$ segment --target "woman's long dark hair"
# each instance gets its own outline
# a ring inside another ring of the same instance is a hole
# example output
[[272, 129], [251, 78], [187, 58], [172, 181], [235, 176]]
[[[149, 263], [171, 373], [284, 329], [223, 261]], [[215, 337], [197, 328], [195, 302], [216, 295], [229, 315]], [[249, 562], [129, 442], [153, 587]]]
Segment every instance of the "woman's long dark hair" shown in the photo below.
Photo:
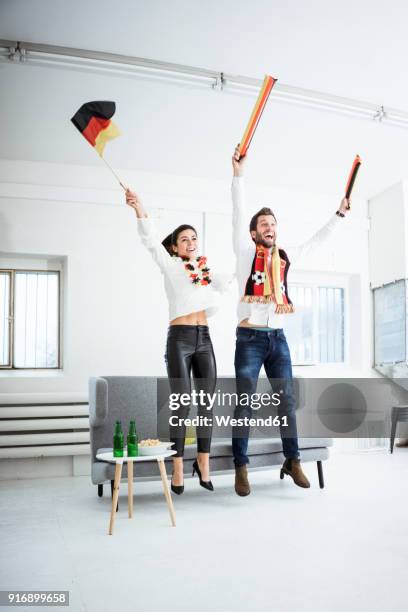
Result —
[[197, 236], [197, 233], [194, 227], [188, 224], [183, 224], [179, 226], [170, 234], [162, 241], [162, 244], [167, 251], [171, 256], [175, 255], [175, 254], [172, 248], [173, 246], [177, 246], [177, 239], [180, 233], [188, 229], [193, 230]]

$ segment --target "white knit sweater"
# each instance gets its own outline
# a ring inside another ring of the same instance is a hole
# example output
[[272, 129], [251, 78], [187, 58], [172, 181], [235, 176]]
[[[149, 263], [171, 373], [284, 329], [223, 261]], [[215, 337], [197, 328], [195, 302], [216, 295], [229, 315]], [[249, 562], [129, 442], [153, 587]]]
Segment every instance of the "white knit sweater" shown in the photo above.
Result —
[[164, 277], [164, 284], [169, 306], [169, 321], [173, 320], [179, 317], [200, 311], [205, 310], [207, 317], [212, 316], [219, 308], [220, 295], [226, 291], [233, 278], [233, 274], [229, 275], [214, 272], [209, 261], [211, 283], [207, 285], [193, 284], [184, 266], [185, 262], [181, 258], [171, 257], [162, 244], [157, 232], [154, 219], [149, 218], [139, 218], [137, 226], [142, 242], [146, 247], [159, 267]]

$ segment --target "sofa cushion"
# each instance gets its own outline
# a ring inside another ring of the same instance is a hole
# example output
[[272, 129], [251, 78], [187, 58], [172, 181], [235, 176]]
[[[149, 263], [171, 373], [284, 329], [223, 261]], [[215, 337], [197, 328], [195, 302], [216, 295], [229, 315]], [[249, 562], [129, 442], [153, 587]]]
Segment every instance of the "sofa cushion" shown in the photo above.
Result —
[[[282, 464], [284, 460], [280, 438], [272, 439], [250, 439], [249, 444], [250, 468], [259, 468]], [[328, 447], [332, 445], [332, 438], [299, 438], [299, 445], [301, 452], [301, 458], [303, 462], [323, 460], [327, 459], [329, 454]], [[211, 471], [233, 470], [234, 466], [230, 439], [214, 439], [212, 443], [211, 456]], [[92, 482], [96, 484], [114, 479], [115, 464], [96, 460], [92, 465]], [[155, 478], [159, 477], [156, 461], [137, 462], [134, 471], [134, 476]], [[191, 465], [197, 454], [196, 445], [185, 446], [185, 473], [188, 474], [191, 469]], [[127, 465], [123, 464], [122, 479], [127, 479]], [[167, 473], [171, 474], [171, 456], [167, 460]], [[98, 453], [113, 451], [108, 447], [98, 449]]]
[[[282, 443], [280, 438], [250, 438], [248, 446], [248, 456], [255, 455], [277, 453], [282, 452]], [[213, 438], [211, 446], [211, 457], [217, 457], [232, 456], [232, 444], [230, 438]], [[307, 449], [324, 448], [331, 446], [334, 441], [330, 438], [299, 438], [299, 447], [300, 451]], [[197, 444], [185, 445], [184, 458], [188, 460], [196, 457], [197, 453]], [[112, 451], [112, 448], [99, 448], [97, 453]]]
[[[282, 452], [282, 443], [280, 438], [250, 438], [248, 446], [248, 456], [274, 453], [278, 453]], [[213, 438], [211, 445], [211, 457], [215, 457], [232, 456], [232, 443], [230, 438]], [[324, 448], [332, 445], [332, 438], [299, 438], [299, 449]], [[185, 446], [184, 457], [188, 459], [196, 456], [198, 447], [194, 444]]]

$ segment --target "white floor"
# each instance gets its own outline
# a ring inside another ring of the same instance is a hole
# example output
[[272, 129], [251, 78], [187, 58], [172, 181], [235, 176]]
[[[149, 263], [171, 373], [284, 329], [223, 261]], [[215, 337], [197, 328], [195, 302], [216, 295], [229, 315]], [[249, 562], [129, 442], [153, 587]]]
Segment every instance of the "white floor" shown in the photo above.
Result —
[[0, 550], [0, 588], [4, 590], [27, 589], [70, 590], [70, 611], [78, 611], [231, 612], [254, 610], [281, 612], [384, 612], [405, 612], [408, 608], [408, 533], [408, 450], [396, 449], [392, 456], [383, 451], [350, 455], [334, 454], [325, 466], [326, 489], [319, 490], [315, 464], [305, 464], [313, 486], [308, 491], [295, 487], [290, 479], [280, 481], [278, 470], [252, 473], [252, 495], [238, 499], [232, 488], [232, 475], [214, 476], [215, 493], [200, 489], [197, 479], [187, 479], [185, 494], [175, 500], [178, 527], [171, 528], [160, 482], [144, 482], [135, 485], [135, 517], [127, 519], [126, 488], [122, 488], [114, 535], [109, 538], [107, 531], [110, 503], [110, 488], [106, 485], [104, 497], [100, 500], [88, 477], [7, 481], [0, 482], [1, 545]]

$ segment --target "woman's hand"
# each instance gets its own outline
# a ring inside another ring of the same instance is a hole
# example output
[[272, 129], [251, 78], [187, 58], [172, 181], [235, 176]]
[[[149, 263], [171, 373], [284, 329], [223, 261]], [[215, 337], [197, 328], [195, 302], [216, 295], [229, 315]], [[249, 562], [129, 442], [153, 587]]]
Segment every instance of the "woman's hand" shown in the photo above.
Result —
[[235, 147], [234, 154], [233, 153], [232, 160], [233, 172], [234, 176], [242, 176], [246, 157], [241, 157], [239, 149], [239, 144]]
[[133, 191], [128, 188], [127, 188], [125, 193], [126, 195], [126, 203], [130, 206], [136, 210], [141, 207], [141, 202], [138, 195]]
[[143, 208], [142, 203], [137, 193], [127, 188], [125, 193], [126, 197], [126, 204], [135, 210], [136, 214], [138, 218], [146, 218], [147, 215]]

